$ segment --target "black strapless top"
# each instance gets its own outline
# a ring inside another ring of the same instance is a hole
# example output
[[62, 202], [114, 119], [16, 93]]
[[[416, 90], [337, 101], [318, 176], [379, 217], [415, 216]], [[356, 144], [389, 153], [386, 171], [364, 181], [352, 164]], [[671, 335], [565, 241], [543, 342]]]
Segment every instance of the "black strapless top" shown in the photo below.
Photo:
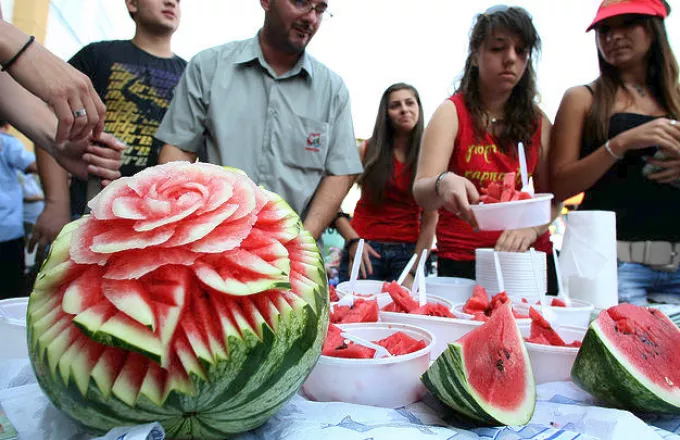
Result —
[[[657, 183], [644, 177], [642, 171], [645, 164], [643, 156], [654, 156], [657, 147], [652, 146], [645, 149], [630, 151], [598, 180], [593, 187], [586, 191], [584, 199], [580, 209], [615, 211], [617, 218], [617, 239], [627, 241], [640, 241], [651, 240], [680, 242], [680, 190], [669, 185]], [[618, 113], [611, 116], [608, 136], [609, 140], [620, 133], [655, 119], [656, 117], [632, 113]], [[581, 157], [587, 156], [600, 146], [584, 140], [581, 150]]]

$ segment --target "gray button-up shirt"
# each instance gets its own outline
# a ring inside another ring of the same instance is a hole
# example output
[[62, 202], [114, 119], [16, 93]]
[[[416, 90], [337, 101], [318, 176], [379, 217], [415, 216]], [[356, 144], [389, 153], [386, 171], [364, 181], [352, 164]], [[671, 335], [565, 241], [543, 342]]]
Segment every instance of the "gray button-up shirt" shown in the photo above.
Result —
[[355, 142], [348, 90], [340, 77], [305, 52], [291, 71], [279, 76], [265, 61], [257, 37], [248, 40], [233, 42], [201, 52], [190, 61], [175, 91], [174, 98], [156, 134], [157, 139], [186, 151], [197, 152], [205, 146], [209, 162], [243, 169], [256, 183], [281, 195], [300, 215], [305, 211], [322, 177], [326, 175], [345, 175], [362, 173], [362, 167]]

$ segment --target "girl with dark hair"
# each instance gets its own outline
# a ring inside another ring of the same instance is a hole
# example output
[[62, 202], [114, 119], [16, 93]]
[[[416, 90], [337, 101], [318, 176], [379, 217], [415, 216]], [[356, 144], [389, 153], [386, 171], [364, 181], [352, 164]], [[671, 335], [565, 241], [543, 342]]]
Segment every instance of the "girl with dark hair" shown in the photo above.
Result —
[[674, 301], [680, 301], [680, 274], [677, 269], [680, 258], [680, 229], [677, 222], [680, 217], [680, 125], [676, 121], [680, 116], [680, 91], [678, 63], [670, 47], [663, 19], [671, 12], [668, 4], [659, 0], [631, 0], [624, 2], [604, 0], [588, 30], [595, 29], [600, 71], [599, 77], [589, 85], [573, 87], [566, 92], [556, 116], [551, 164], [551, 186], [557, 200], [562, 200], [585, 190], [585, 197], [580, 209], [615, 211], [617, 219], [619, 300], [623, 302], [644, 303], [649, 299], [663, 301], [674, 297]]
[[[475, 278], [475, 250], [479, 248], [494, 248], [500, 251], [523, 252], [532, 247], [547, 253], [549, 269], [548, 293], [556, 293], [556, 281], [547, 224], [540, 227], [501, 231], [477, 231], [470, 205], [478, 202], [480, 189], [495, 181], [502, 181], [506, 173], [519, 171], [518, 142], [522, 142], [526, 149], [529, 174], [533, 177], [536, 192], [547, 192], [548, 175], [547, 164], [551, 124], [536, 104], [537, 92], [535, 71], [532, 62], [540, 50], [540, 38], [528, 13], [522, 8], [498, 5], [477, 16], [470, 38], [468, 54], [462, 79], [456, 92], [437, 109], [425, 131], [414, 189], [416, 200], [425, 209], [441, 209], [437, 227], [438, 275]], [[560, 208], [556, 206], [553, 210], [556, 217]]]
[[[372, 136], [359, 147], [364, 169], [357, 181], [362, 191], [351, 222], [341, 214], [336, 218], [335, 226], [347, 242], [340, 265], [339, 280], [343, 281], [349, 278], [348, 272], [353, 263], [359, 238], [364, 238], [365, 242], [361, 265], [361, 274], [363, 278], [387, 281], [396, 280], [414, 253], [420, 256], [423, 250], [431, 248], [437, 219], [437, 211], [423, 212], [413, 199], [412, 188], [424, 125], [421, 102], [418, 92], [412, 85], [397, 83], [386, 89], [382, 96]], [[411, 286], [416, 265], [403, 284]]]

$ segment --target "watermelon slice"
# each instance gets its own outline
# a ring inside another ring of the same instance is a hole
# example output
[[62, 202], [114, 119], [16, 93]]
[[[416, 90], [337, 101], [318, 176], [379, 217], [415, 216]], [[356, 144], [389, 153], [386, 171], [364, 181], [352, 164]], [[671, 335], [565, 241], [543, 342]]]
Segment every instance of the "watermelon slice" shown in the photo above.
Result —
[[571, 371], [572, 380], [579, 386], [605, 403], [615, 407], [642, 413], [657, 413], [680, 414], [680, 355], [678, 351], [680, 344], [680, 331], [666, 315], [654, 308], [646, 308], [626, 303], [622, 303], [607, 310], [602, 311], [589, 327]]
[[91, 215], [63, 227], [36, 279], [27, 309], [27, 334], [30, 359], [41, 387], [56, 407], [97, 435], [116, 427], [159, 421], [169, 438], [224, 439], [260, 426], [296, 393], [320, 355], [328, 323], [328, 285], [324, 265], [313, 236], [302, 229], [300, 218], [279, 196], [256, 186], [244, 173], [205, 163], [171, 162], [115, 181], [90, 202]]
[[475, 314], [476, 312], [480, 312], [485, 313], [490, 306], [490, 302], [486, 291], [483, 287], [479, 285], [475, 285], [473, 289], [473, 293], [471, 297], [467, 300], [463, 308], [463, 313]]
[[355, 297], [354, 304], [351, 306], [335, 304], [332, 309], [330, 319], [331, 323], [336, 324], [366, 322], [377, 322], [378, 320], [379, 308], [376, 300], [366, 300]]
[[393, 356], [409, 354], [420, 350], [426, 347], [428, 345], [424, 341], [415, 339], [400, 331], [395, 333], [394, 333], [388, 337], [376, 342], [377, 344], [386, 348]]
[[568, 347], [581, 347], [581, 342], [577, 340], [567, 344], [552, 327], [546, 319], [536, 310], [531, 306], [529, 310], [529, 315], [532, 321], [530, 332], [530, 337], [525, 340], [528, 342], [545, 345]]
[[516, 190], [515, 188], [516, 182], [516, 173], [510, 172], [505, 174], [502, 185], [492, 181], [486, 188], [481, 188], [482, 195], [480, 198], [480, 202], [485, 204], [523, 200], [531, 199], [533, 197], [529, 193]]
[[398, 311], [406, 313], [410, 313], [419, 308], [419, 303], [410, 295], [409, 291], [404, 288], [395, 282], [383, 283], [383, 291], [388, 292], [394, 304], [396, 304], [394, 311]]
[[483, 324], [448, 346], [447, 350], [442, 353], [422, 377], [422, 381], [429, 390], [445, 404], [465, 418], [479, 424], [490, 425], [524, 425], [532, 418], [536, 402], [535, 383], [527, 351], [520, 332], [513, 317], [510, 304], [505, 304]]

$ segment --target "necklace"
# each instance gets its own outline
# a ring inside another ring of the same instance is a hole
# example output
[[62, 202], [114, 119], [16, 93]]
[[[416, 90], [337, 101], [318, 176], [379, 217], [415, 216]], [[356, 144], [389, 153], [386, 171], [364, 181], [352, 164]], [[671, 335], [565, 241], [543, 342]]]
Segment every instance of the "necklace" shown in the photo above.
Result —
[[638, 84], [629, 84], [629, 86], [633, 88], [638, 94], [641, 97], [646, 97], [647, 95], [646, 91], [645, 90], [642, 85]]

